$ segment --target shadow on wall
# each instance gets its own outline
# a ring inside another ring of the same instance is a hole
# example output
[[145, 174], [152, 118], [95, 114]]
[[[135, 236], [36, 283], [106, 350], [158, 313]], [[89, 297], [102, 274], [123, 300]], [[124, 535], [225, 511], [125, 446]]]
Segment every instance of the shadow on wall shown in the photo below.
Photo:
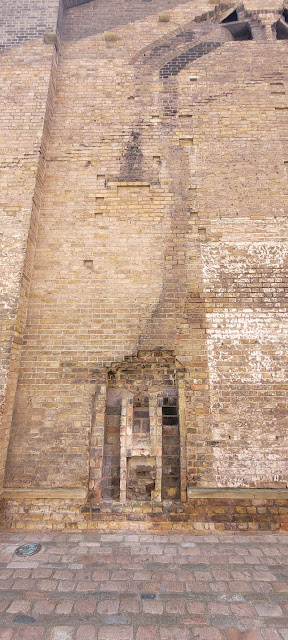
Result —
[[78, 40], [84, 38], [131, 23], [144, 19], [163, 10], [168, 10], [184, 4], [190, 4], [192, 0], [149, 0], [125, 0], [120, 3], [115, 0], [110, 0], [110, 11], [107, 13], [107, 0], [70, 0], [65, 0], [64, 8], [72, 7], [65, 12], [63, 35], [63, 40]]

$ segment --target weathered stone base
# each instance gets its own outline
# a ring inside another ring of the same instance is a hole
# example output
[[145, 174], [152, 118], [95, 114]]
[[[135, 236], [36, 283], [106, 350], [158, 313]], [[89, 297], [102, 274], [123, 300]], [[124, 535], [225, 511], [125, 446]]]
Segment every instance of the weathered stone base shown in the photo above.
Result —
[[225, 532], [234, 531], [288, 531], [288, 490], [212, 489], [193, 490], [194, 497], [189, 497], [189, 503], [167, 502], [152, 505], [146, 502], [128, 502], [124, 505], [113, 501], [109, 501], [98, 504], [88, 500], [84, 489], [28, 490], [5, 489], [2, 498], [4, 506], [0, 512], [0, 528], [13, 531], [45, 530], [94, 531], [120, 530], [163, 531]]

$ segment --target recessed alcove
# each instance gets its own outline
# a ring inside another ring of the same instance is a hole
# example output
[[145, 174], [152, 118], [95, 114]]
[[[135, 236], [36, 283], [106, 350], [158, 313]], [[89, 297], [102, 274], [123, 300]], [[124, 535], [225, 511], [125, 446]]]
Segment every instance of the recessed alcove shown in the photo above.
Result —
[[284, 12], [283, 13], [283, 18], [277, 21], [276, 26], [276, 39], [279, 40], [287, 40], [288, 38], [288, 12], [286, 11]]
[[102, 499], [119, 501], [123, 504], [129, 501], [144, 501], [161, 502], [165, 500], [180, 500], [180, 432], [178, 400], [177, 368], [174, 355], [169, 351], [161, 352], [143, 351], [125, 361], [108, 372], [106, 399], [105, 426], [101, 489]]
[[233, 11], [226, 17], [220, 22], [223, 24], [238, 21], [238, 16], [236, 8], [234, 11]]
[[252, 33], [250, 25], [248, 21], [241, 21], [237, 21], [233, 22], [229, 22], [223, 21], [223, 26], [229, 30], [235, 41], [239, 41], [252, 40]]

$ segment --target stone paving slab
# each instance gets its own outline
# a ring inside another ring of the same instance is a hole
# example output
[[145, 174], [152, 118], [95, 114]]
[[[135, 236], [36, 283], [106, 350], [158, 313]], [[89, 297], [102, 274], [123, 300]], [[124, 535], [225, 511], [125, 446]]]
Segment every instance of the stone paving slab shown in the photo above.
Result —
[[[0, 640], [288, 640], [288, 536], [272, 534], [244, 535], [135, 534], [122, 532], [118, 534], [84, 533], [40, 533], [18, 534], [0, 533]], [[14, 553], [18, 546], [32, 542], [40, 543], [42, 547], [38, 553], [26, 558], [19, 557]]]

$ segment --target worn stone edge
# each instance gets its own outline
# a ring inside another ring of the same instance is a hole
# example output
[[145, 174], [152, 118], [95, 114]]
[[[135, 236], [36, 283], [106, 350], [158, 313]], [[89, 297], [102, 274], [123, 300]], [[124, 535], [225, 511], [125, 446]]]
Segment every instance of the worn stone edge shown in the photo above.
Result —
[[[268, 489], [262, 488], [257, 489], [243, 488], [189, 488], [187, 493], [188, 495], [188, 500], [199, 499], [215, 499], [219, 498], [228, 499], [288, 499], [288, 488], [279, 489], [275, 488]], [[0, 488], [0, 498], [9, 499], [71, 499], [86, 499], [88, 492], [86, 488], [40, 488], [36, 489], [28, 488], [5, 488]]]
[[191, 500], [199, 498], [200, 499], [218, 498], [245, 499], [288, 499], [288, 489], [286, 488], [279, 489], [275, 488], [268, 489], [262, 488], [257, 489], [245, 488], [188, 488], [188, 499]]
[[85, 499], [87, 496], [87, 488], [51, 488], [53, 489], [45, 488], [34, 489], [20, 488], [4, 488], [0, 490], [0, 497], [3, 497], [5, 499], [48, 499]]

